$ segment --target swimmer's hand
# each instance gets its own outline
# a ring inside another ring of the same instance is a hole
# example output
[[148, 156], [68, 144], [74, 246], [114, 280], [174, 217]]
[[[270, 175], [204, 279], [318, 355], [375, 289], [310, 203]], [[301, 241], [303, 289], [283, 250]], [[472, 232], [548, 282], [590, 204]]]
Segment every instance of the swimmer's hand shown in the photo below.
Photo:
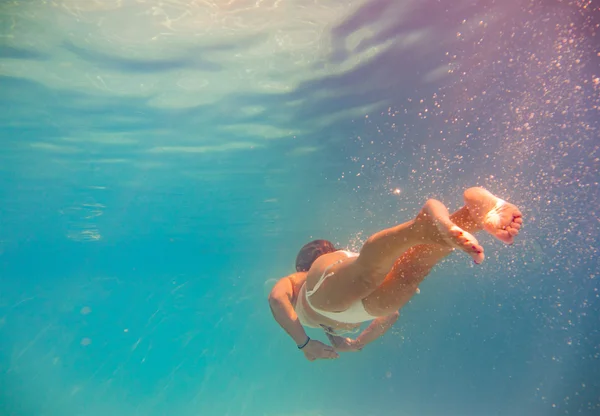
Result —
[[327, 333], [326, 334], [330, 341], [334, 349], [339, 352], [356, 352], [361, 350], [364, 346], [356, 340], [350, 338], [337, 336]]
[[307, 360], [314, 361], [320, 359], [335, 359], [339, 358], [339, 354], [334, 350], [334, 348], [318, 341], [311, 339], [308, 343], [302, 350]]

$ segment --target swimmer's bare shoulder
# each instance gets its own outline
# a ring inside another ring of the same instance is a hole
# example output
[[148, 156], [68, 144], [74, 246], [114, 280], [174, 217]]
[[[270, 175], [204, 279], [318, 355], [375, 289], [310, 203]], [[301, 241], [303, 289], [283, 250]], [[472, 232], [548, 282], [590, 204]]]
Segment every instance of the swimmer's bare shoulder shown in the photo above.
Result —
[[291, 282], [293, 291], [293, 299], [295, 300], [297, 297], [300, 290], [302, 286], [305, 282], [306, 281], [307, 273], [305, 272], [295, 272], [283, 278], [283, 279], [287, 279]]

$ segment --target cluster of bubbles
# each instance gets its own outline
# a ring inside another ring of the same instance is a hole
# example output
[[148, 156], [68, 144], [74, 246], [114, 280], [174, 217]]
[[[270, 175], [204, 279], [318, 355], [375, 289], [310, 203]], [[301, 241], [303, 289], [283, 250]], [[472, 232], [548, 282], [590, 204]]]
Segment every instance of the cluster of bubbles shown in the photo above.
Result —
[[460, 72], [453, 83], [427, 98], [408, 99], [404, 108], [390, 109], [374, 122], [374, 117], [364, 119], [375, 129], [369, 137], [358, 137], [365, 153], [352, 158], [358, 166], [356, 175], [364, 178], [363, 187], [402, 199], [407, 207], [416, 208], [430, 195], [452, 195], [473, 184], [479, 184], [524, 207], [529, 220], [541, 233], [550, 249], [554, 248], [562, 267], [578, 266], [582, 257], [595, 257], [598, 244], [597, 208], [599, 195], [600, 148], [598, 138], [600, 99], [600, 76], [591, 67], [595, 57], [600, 55], [594, 42], [596, 26], [590, 27], [586, 8], [592, 7], [590, 2], [582, 1], [570, 4], [581, 8], [562, 15], [563, 10], [552, 9], [551, 13], [522, 17], [518, 23], [512, 20], [495, 25], [494, 35], [486, 33], [487, 24], [469, 25], [456, 36], [471, 40], [458, 52], [447, 55], [449, 72]]
[[[528, 228], [516, 251], [502, 252], [503, 261], [498, 261], [498, 274], [508, 278], [508, 286], [521, 290], [532, 299], [532, 310], [546, 327], [562, 334], [564, 345], [548, 346], [545, 352], [553, 363], [560, 363], [566, 348], [591, 360], [598, 359], [600, 346], [590, 353], [591, 339], [580, 329], [599, 302], [598, 284], [600, 233], [597, 208], [600, 204], [600, 86], [598, 24], [592, 19], [600, 13], [600, 5], [582, 1], [562, 2], [550, 10], [532, 1], [519, 15], [500, 21], [463, 22], [464, 27], [457, 31], [458, 49], [446, 54], [451, 83], [429, 97], [407, 98], [404, 106], [365, 117], [366, 133], [357, 139], [362, 150], [353, 158], [361, 185], [381, 197], [365, 199], [365, 209], [372, 209], [376, 203], [398, 211], [398, 205], [414, 213], [427, 197], [459, 195], [466, 186], [481, 185], [524, 208]], [[546, 401], [548, 387], [540, 382], [539, 397]], [[600, 401], [580, 405], [592, 409], [600, 408]], [[583, 382], [569, 397], [583, 394]]]

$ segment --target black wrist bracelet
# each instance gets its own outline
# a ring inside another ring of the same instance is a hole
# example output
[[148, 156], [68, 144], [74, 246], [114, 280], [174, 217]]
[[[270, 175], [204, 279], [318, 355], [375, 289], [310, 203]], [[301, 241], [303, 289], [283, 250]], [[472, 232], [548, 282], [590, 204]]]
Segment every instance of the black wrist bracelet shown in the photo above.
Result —
[[311, 339], [307, 335], [307, 338], [304, 344], [300, 345], [297, 345], [298, 349], [301, 350], [308, 344]]

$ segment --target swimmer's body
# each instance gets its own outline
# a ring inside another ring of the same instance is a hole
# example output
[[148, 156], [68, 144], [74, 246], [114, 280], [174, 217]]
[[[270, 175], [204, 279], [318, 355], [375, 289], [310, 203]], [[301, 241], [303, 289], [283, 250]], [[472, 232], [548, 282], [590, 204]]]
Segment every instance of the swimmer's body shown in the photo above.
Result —
[[[512, 244], [522, 225], [522, 214], [516, 206], [500, 199], [483, 188], [475, 187], [464, 191], [465, 205], [451, 215], [440, 201], [429, 199], [413, 220], [379, 232], [369, 237], [358, 254], [338, 250], [327, 240], [316, 240], [302, 247], [296, 260], [296, 272], [279, 280], [269, 294], [269, 302], [274, 318], [293, 340], [309, 361], [338, 358], [340, 352], [360, 351], [365, 346], [384, 334], [398, 319], [400, 310], [418, 290], [419, 285], [437, 263], [457, 248], [472, 256], [475, 263], [480, 264], [484, 259], [483, 249], [472, 234], [484, 230], [506, 244]], [[332, 346], [310, 339], [305, 332], [304, 326], [324, 329]], [[354, 330], [366, 321], [373, 321], [356, 339], [339, 336], [344, 332]]]

